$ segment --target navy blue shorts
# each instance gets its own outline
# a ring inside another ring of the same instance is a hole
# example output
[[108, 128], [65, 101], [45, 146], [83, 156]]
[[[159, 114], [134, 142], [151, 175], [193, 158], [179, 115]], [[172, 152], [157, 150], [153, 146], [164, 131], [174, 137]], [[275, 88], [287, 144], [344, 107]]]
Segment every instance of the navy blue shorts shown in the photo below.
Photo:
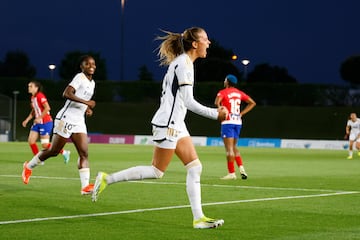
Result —
[[52, 133], [53, 125], [53, 121], [49, 121], [51, 122], [48, 122], [44, 124], [35, 124], [31, 127], [31, 131], [39, 132], [40, 136], [51, 135]]
[[242, 125], [234, 124], [222, 124], [221, 127], [221, 137], [224, 138], [235, 138], [235, 139], [239, 138], [240, 133], [241, 131]]

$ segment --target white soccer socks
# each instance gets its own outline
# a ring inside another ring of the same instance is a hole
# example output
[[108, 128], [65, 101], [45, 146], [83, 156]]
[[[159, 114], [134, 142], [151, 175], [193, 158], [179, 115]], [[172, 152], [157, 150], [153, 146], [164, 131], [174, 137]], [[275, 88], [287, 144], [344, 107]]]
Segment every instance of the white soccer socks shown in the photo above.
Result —
[[150, 179], [156, 179], [161, 178], [165, 174], [154, 166], [135, 166], [137, 167], [133, 167], [111, 174], [109, 174], [106, 180], [108, 184], [111, 184], [116, 182], [127, 181], [135, 180]]
[[202, 170], [202, 165], [199, 159], [197, 159], [184, 166], [187, 170], [186, 185], [186, 189], [191, 207], [191, 209], [193, 214], [194, 220], [202, 218], [204, 215], [202, 210], [201, 199], [201, 191], [200, 178]]

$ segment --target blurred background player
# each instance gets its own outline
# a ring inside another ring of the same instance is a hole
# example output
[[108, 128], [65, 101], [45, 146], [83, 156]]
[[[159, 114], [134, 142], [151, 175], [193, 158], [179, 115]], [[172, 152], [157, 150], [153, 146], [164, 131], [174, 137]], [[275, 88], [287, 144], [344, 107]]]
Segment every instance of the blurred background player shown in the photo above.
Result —
[[[360, 119], [358, 118], [356, 113], [350, 113], [349, 119], [347, 122], [345, 131], [346, 131], [345, 139], [348, 139], [349, 141], [349, 151], [347, 159], [352, 159], [353, 157], [353, 146], [355, 142], [355, 147], [358, 151], [360, 148]], [[359, 157], [360, 156], [360, 152], [358, 152]]]
[[[230, 74], [225, 77], [224, 83], [224, 89], [220, 90], [217, 95], [215, 101], [215, 105], [219, 107], [222, 106], [226, 107], [229, 113], [227, 118], [221, 122], [221, 136], [223, 140], [226, 152], [227, 166], [228, 170], [228, 174], [220, 179], [226, 180], [237, 179], [235, 171], [234, 162], [236, 161], [237, 165], [239, 168], [242, 179], [247, 179], [247, 176], [239, 150], [237, 148], [237, 144], [240, 133], [242, 126], [242, 116], [243, 116], [254, 108], [256, 104], [254, 100], [249, 96], [235, 87], [237, 80], [236, 76]], [[245, 108], [241, 111], [241, 102], [246, 102], [247, 104]]]
[[[31, 95], [31, 111], [27, 117], [22, 123], [22, 127], [26, 127], [29, 121], [34, 118], [33, 124], [30, 130], [28, 138], [28, 142], [31, 149], [35, 156], [39, 151], [37, 144], [37, 140], [40, 135], [40, 142], [43, 149], [49, 148], [51, 146], [50, 139], [52, 133], [53, 127], [53, 120], [50, 114], [50, 106], [44, 93], [43, 92], [41, 82], [33, 81], [28, 82], [28, 91]], [[62, 154], [65, 163], [68, 163], [70, 159], [70, 151], [61, 149], [60, 152]]]
[[28, 184], [31, 175], [34, 168], [44, 161], [51, 157], [58, 155], [59, 151], [64, 147], [68, 140], [70, 138], [75, 146], [79, 155], [78, 162], [78, 169], [80, 177], [81, 188], [80, 193], [83, 195], [91, 194], [93, 189], [93, 184], [89, 184], [90, 176], [90, 171], [88, 157], [88, 142], [87, 129], [85, 121], [85, 116], [91, 116], [93, 112], [92, 111], [96, 104], [94, 100], [90, 100], [94, 94], [95, 84], [93, 77], [96, 67], [94, 58], [88, 55], [80, 57], [80, 65], [81, 72], [76, 75], [65, 89], [63, 95], [66, 101], [62, 109], [57, 114], [55, 120], [54, 134], [51, 147], [41, 151], [28, 162], [26, 160], [23, 165], [22, 177], [24, 184]]
[[109, 174], [100, 171], [97, 176], [93, 193], [92, 200], [96, 201], [101, 193], [107, 185], [130, 180], [155, 179], [162, 178], [174, 154], [181, 160], [187, 172], [186, 181], [186, 189], [193, 216], [193, 228], [215, 228], [224, 224], [224, 220], [208, 218], [203, 213], [201, 201], [201, 189], [200, 178], [202, 170], [202, 166], [187, 128], [184, 120], [188, 109], [195, 113], [214, 120], [219, 119], [220, 121], [226, 118], [227, 112], [224, 107], [216, 108], [210, 108], [202, 105], [195, 100], [193, 95], [194, 75], [194, 67], [193, 62], [198, 58], [205, 58], [207, 54], [207, 49], [210, 44], [207, 34], [203, 28], [193, 27], [186, 30], [182, 33], [165, 32], [165, 36], [156, 38], [159, 40], [163, 40], [159, 47], [159, 51], [160, 61], [162, 65], [168, 65], [168, 69], [162, 84], [162, 94], [159, 107], [151, 122], [153, 127], [153, 140], [155, 145], [152, 160], [152, 164], [148, 166], [137, 166]]

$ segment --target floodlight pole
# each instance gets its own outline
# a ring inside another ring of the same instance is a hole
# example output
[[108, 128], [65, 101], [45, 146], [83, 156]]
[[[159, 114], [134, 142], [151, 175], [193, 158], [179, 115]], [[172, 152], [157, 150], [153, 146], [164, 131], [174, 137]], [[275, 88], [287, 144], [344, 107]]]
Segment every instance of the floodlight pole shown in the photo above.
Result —
[[121, 28], [120, 45], [120, 81], [123, 81], [124, 79], [124, 16], [125, 0], [121, 0]]
[[14, 97], [13, 110], [13, 133], [12, 140], [15, 141], [16, 141], [16, 123], [17, 107], [17, 96], [19, 93], [20, 92], [16, 90], [14, 91], [13, 92]]

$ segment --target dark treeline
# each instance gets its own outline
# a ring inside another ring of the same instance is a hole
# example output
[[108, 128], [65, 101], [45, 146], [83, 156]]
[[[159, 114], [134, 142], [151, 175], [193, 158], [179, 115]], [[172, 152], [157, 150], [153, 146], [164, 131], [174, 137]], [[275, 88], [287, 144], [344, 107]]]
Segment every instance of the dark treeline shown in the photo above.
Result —
[[[238, 87], [250, 95], [260, 106], [360, 106], [360, 91], [356, 89], [346, 86], [289, 83], [258, 83], [240, 82]], [[95, 100], [99, 102], [122, 102], [126, 103], [147, 102], [158, 102], [160, 96], [161, 82], [145, 81], [115, 82], [111, 81], [98, 81], [95, 94]], [[27, 87], [28, 79], [9, 78], [0, 78], [1, 83], [0, 94], [13, 98], [13, 91], [19, 91], [18, 100], [29, 100], [29, 95], [27, 92]], [[213, 105], [214, 100], [217, 93], [223, 86], [223, 82], [218, 81], [216, 82], [196, 82], [194, 90], [194, 95], [196, 99], [204, 104]], [[69, 81], [61, 81], [39, 80], [44, 87], [44, 90], [49, 100], [56, 101], [63, 100], [62, 96], [62, 92]]]

